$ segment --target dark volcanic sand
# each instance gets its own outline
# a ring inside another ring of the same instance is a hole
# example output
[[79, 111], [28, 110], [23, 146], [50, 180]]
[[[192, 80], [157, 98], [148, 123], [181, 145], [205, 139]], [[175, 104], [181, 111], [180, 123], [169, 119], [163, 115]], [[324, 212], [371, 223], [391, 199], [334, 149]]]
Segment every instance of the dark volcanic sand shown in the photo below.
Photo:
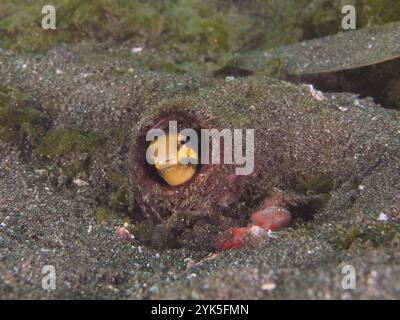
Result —
[[[208, 252], [185, 249], [152, 249], [140, 244], [140, 238], [131, 244], [118, 238], [115, 231], [128, 217], [119, 215], [110, 223], [100, 224], [95, 217], [100, 195], [107, 193], [99, 169], [93, 163], [92, 174], [87, 178], [89, 186], [55, 185], [50, 175], [58, 166], [50, 161], [45, 165], [34, 156], [23, 152], [23, 146], [10, 142], [0, 146], [0, 298], [128, 298], [132, 299], [157, 298], [229, 299], [288, 298], [400, 298], [400, 236], [399, 232], [400, 200], [400, 116], [398, 111], [384, 109], [373, 104], [371, 99], [362, 100], [351, 94], [340, 93], [326, 95], [326, 104], [336, 111], [344, 112], [364, 126], [369, 125], [375, 136], [359, 137], [359, 144], [368, 143], [370, 138], [383, 147], [382, 161], [377, 161], [373, 168], [357, 178], [334, 188], [326, 205], [309, 220], [296, 217], [292, 225], [259, 248], [225, 252], [212, 259], [206, 259]], [[99, 132], [110, 126], [134, 126], [132, 119], [140, 118], [143, 105], [149, 108], [162, 99], [169, 99], [178, 93], [190, 93], [202, 88], [218, 89], [226, 82], [187, 76], [173, 76], [155, 72], [140, 71], [128, 50], [123, 49], [108, 50], [84, 45], [77, 48], [60, 47], [51, 51], [44, 56], [26, 56], [0, 51], [0, 77], [3, 87], [19, 87], [47, 111], [54, 127], [77, 127]], [[125, 163], [127, 150], [122, 150], [111, 136], [105, 146], [105, 164]], [[46, 293], [41, 286], [41, 268], [48, 264], [55, 265], [57, 274], [57, 289]], [[357, 288], [353, 290], [342, 290], [340, 269], [348, 263], [357, 269]], [[189, 270], [185, 270], [187, 257], [200, 264]], [[288, 83], [274, 82], [274, 90], [287, 90]], [[245, 86], [258, 78], [241, 79], [238, 86]], [[382, 212], [389, 218], [387, 222], [377, 221]], [[304, 87], [289, 85], [290, 90], [305, 91]], [[129, 138], [129, 132], [122, 132], [124, 142]], [[290, 111], [291, 105], [282, 103], [282, 108]]]

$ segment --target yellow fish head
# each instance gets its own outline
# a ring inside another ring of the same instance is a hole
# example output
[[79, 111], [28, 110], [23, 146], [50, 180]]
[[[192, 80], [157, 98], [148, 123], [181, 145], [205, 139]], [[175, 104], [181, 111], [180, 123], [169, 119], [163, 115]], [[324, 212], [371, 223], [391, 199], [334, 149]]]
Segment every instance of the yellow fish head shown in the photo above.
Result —
[[190, 180], [196, 172], [196, 164], [198, 160], [198, 155], [196, 151], [185, 143], [185, 137], [179, 134], [170, 134], [168, 135], [160, 136], [157, 140], [153, 141], [150, 145], [153, 157], [155, 167], [162, 178], [171, 186], [178, 186]]

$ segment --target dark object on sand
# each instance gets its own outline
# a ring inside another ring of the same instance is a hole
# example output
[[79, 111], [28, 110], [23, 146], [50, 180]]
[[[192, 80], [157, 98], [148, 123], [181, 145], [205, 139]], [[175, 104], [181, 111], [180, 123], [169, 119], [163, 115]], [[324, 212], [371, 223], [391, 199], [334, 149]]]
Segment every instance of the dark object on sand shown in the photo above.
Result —
[[373, 97], [376, 103], [388, 108], [400, 109], [400, 82], [398, 78], [400, 71], [400, 23], [396, 22], [382, 26], [339, 33], [335, 35], [303, 42], [288, 46], [254, 54], [241, 61], [246, 61], [244, 67], [250, 70], [264, 71], [281, 79], [299, 83], [306, 83], [313, 84], [317, 89], [327, 92], [350, 92], [358, 94], [362, 97]]

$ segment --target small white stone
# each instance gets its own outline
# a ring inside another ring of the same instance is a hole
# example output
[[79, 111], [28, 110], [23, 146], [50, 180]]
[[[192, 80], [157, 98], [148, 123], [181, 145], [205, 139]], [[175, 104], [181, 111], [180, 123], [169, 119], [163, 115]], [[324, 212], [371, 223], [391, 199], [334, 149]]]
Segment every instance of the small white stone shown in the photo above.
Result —
[[385, 213], [382, 212], [379, 214], [378, 221], [384, 222], [387, 222], [388, 221], [388, 217]]
[[141, 53], [143, 51], [143, 47], [133, 47], [131, 50], [132, 53], [135, 54]]
[[186, 264], [186, 270], [188, 270], [192, 269], [196, 267], [196, 264], [194, 260], [190, 258], [185, 258], [184, 261]]
[[271, 291], [275, 289], [276, 288], [276, 284], [273, 282], [268, 282], [270, 283], [266, 283], [262, 284], [261, 289], [264, 291]]
[[310, 93], [316, 100], [321, 101], [325, 99], [325, 97], [321, 91], [317, 90], [311, 84], [309, 85], [303, 85], [308, 89]]
[[249, 233], [253, 236], [257, 238], [265, 238], [269, 236], [269, 231], [267, 231], [264, 229], [258, 226], [252, 226], [249, 231]]
[[57, 75], [59, 75], [63, 74], [63, 71], [59, 69], [55, 69], [57, 70], [55, 71]]
[[43, 175], [47, 173], [47, 171], [43, 169], [35, 169], [34, 171], [36, 174]]
[[365, 186], [361, 185], [359, 185], [358, 188], [361, 192], [362, 191], [365, 189]]
[[77, 178], [78, 179], [74, 179], [73, 182], [75, 184], [80, 187], [81, 187], [90, 186], [88, 185], [90, 184], [85, 181], [81, 179]]
[[276, 232], [269, 230], [267, 232], [268, 237], [271, 238], [276, 238], [278, 237], [277, 232]]
[[157, 294], [159, 291], [159, 289], [157, 285], [153, 285], [153, 286], [149, 288], [149, 292], [153, 294]]

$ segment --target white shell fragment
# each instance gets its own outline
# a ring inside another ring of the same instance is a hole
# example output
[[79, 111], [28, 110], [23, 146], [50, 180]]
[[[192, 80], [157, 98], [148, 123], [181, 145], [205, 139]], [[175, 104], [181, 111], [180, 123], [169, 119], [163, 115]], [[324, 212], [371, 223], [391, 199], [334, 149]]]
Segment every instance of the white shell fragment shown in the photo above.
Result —
[[379, 214], [378, 221], [384, 222], [387, 222], [388, 221], [388, 217], [385, 213], [382, 212]]
[[73, 182], [76, 185], [80, 187], [81, 187], [90, 186], [88, 185], [90, 184], [85, 181], [81, 179], [77, 178], [78, 179], [74, 179]]

